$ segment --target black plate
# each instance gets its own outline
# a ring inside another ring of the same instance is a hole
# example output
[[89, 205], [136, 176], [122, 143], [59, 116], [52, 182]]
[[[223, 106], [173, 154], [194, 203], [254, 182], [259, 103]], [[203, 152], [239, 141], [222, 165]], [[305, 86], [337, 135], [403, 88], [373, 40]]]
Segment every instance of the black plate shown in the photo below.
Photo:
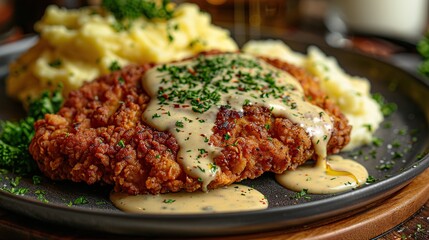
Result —
[[[67, 182], [53, 182], [47, 179], [42, 179], [42, 184], [34, 185], [31, 177], [23, 178], [19, 186], [30, 190], [23, 195], [16, 195], [0, 190], [0, 205], [4, 208], [42, 220], [75, 227], [115, 233], [147, 235], [176, 236], [191, 236], [238, 234], [266, 231], [276, 229], [291, 229], [295, 226], [312, 224], [323, 219], [324, 223], [352, 212], [362, 210], [395, 192], [404, 186], [429, 166], [429, 157], [425, 153], [429, 145], [428, 125], [429, 113], [429, 105], [425, 102], [429, 94], [429, 87], [427, 83], [414, 74], [397, 68], [388, 63], [352, 52], [326, 47], [321, 47], [324, 52], [337, 58], [340, 63], [349, 73], [369, 78], [372, 84], [372, 91], [381, 93], [388, 101], [397, 104], [398, 110], [384, 121], [381, 127], [376, 133], [377, 137], [384, 140], [382, 146], [366, 146], [344, 155], [355, 159], [366, 167], [370, 175], [378, 180], [354, 191], [333, 195], [307, 195], [311, 198], [295, 198], [296, 194], [277, 185], [272, 174], [266, 174], [258, 179], [245, 181], [243, 183], [256, 188], [267, 197], [270, 205], [267, 210], [233, 213], [190, 215], [182, 215], [130, 214], [119, 211], [110, 203], [108, 198], [110, 187], [97, 185], [91, 186]], [[0, 119], [10, 119], [22, 116], [23, 111], [19, 104], [5, 96], [4, 74], [1, 78], [0, 107]], [[11, 179], [15, 178], [14, 173], [0, 175], [0, 185], [10, 189]], [[293, 42], [287, 42], [294, 50], [305, 51], [307, 44]], [[82, 196], [89, 200], [88, 204], [68, 206], [75, 199]], [[37, 198], [37, 191], [44, 190], [47, 203]], [[392, 163], [395, 162], [390, 169], [380, 169], [383, 163]], [[395, 140], [400, 146], [392, 145]]]

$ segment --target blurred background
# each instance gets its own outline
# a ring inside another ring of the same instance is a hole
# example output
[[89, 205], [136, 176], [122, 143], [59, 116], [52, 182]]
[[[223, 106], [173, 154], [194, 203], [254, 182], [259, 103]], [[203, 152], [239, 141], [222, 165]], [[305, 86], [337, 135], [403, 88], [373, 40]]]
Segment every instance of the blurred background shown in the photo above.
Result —
[[[174, 2], [192, 2], [198, 4], [202, 10], [211, 14], [214, 23], [230, 30], [232, 35], [238, 43], [242, 44], [250, 39], [262, 38], [270, 36], [289, 36], [309, 42], [313, 39], [318, 39], [330, 45], [338, 47], [352, 47], [376, 54], [383, 55], [406, 48], [414, 48], [416, 43], [426, 33], [428, 26], [428, 0], [422, 0], [317, 0], [193, 0], [189, 1], [178, 0]], [[77, 8], [83, 6], [100, 4], [101, 0], [0, 0], [0, 43], [12, 41], [34, 32], [33, 25], [43, 14], [46, 7], [51, 4], [55, 4], [68, 8]]]

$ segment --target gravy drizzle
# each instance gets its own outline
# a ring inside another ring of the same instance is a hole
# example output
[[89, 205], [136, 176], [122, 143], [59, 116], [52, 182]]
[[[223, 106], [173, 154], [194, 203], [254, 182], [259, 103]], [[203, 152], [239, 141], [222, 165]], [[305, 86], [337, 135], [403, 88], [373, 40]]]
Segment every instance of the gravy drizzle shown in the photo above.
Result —
[[285, 117], [304, 129], [311, 138], [317, 157], [314, 167], [309, 162], [297, 168], [276, 176], [277, 181], [287, 188], [299, 192], [305, 189], [310, 193], [321, 194], [335, 193], [348, 190], [364, 184], [368, 175], [366, 169], [359, 163], [336, 156], [327, 156], [327, 146], [333, 127], [330, 117], [320, 108], [306, 101], [302, 88], [298, 81], [287, 73], [278, 69], [255, 57], [244, 54], [221, 54], [204, 56], [178, 63], [168, 64], [153, 68], [147, 72], [142, 80], [143, 87], [150, 96], [151, 100], [143, 115], [143, 119], [153, 127], [161, 131], [170, 131], [178, 141], [180, 148], [178, 155], [178, 161], [187, 173], [201, 181], [204, 192], [183, 192], [154, 195], [143, 195], [131, 196], [121, 193], [112, 193], [110, 197], [115, 206], [127, 212], [146, 213], [167, 213], [174, 214], [243, 211], [263, 209], [268, 207], [267, 199], [258, 191], [249, 187], [235, 184], [223, 188], [207, 191], [207, 187], [220, 171], [213, 160], [223, 150], [213, 145], [210, 140], [218, 111], [220, 107], [227, 107], [236, 111], [243, 111], [244, 105], [255, 105], [269, 108], [274, 117]]
[[315, 166], [308, 164], [309, 163], [299, 166], [295, 171], [287, 171], [282, 174], [276, 175], [276, 180], [283, 186], [291, 190], [298, 192], [305, 188], [309, 193], [318, 194], [329, 194], [343, 192], [365, 184], [368, 174], [367, 170], [360, 164], [352, 160], [344, 159], [338, 155], [328, 156], [328, 160], [325, 165], [316, 163]]
[[190, 193], [188, 192], [182, 192], [153, 195], [148, 194], [132, 196], [124, 193], [111, 192], [110, 198], [116, 207], [126, 212], [141, 213], [172, 214], [214, 213], [245, 211], [266, 209], [269, 205], [264, 195], [255, 189], [247, 186], [237, 184], [233, 184], [223, 188], [214, 189], [207, 192], [203, 192], [199, 191]]
[[153, 68], [146, 73], [142, 82], [144, 88], [151, 98], [150, 102], [143, 115], [143, 119], [153, 127], [161, 131], [170, 131], [178, 141], [180, 148], [178, 155], [178, 160], [187, 173], [202, 182], [203, 191], [207, 191], [207, 186], [215, 177], [220, 170], [216, 165], [213, 159], [220, 153], [221, 149], [211, 144], [210, 138], [219, 108], [225, 106], [236, 111], [243, 111], [243, 105], [257, 105], [269, 108], [274, 116], [287, 118], [304, 128], [311, 138], [317, 155], [322, 164], [327, 154], [326, 149], [333, 127], [330, 117], [320, 108], [306, 101], [302, 88], [297, 80], [287, 73], [278, 69], [255, 57], [245, 54], [228, 53], [224, 54], [204, 56], [178, 63], [168, 64]]

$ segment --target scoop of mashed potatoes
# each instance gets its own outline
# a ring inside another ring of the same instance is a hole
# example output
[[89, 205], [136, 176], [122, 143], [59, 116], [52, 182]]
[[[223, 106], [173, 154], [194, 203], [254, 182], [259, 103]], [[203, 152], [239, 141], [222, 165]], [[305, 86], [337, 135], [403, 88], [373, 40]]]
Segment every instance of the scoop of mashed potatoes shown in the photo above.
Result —
[[343, 150], [351, 150], [359, 146], [370, 143], [373, 139], [373, 135], [383, 120], [383, 115], [378, 104], [372, 99], [370, 91], [370, 84], [367, 79], [347, 74], [339, 65], [335, 58], [326, 56], [321, 50], [313, 46], [309, 47], [307, 55], [292, 51], [288, 46], [281, 41], [277, 40], [255, 41], [254, 40], [247, 43], [243, 46], [243, 51], [252, 54], [285, 60], [299, 66], [304, 68], [319, 79], [321, 87], [328, 95], [339, 107], [349, 120], [349, 122], [353, 127], [351, 134], [351, 141]]
[[43, 90], [56, 88], [60, 82], [63, 86], [63, 93], [66, 94], [70, 91], [79, 87], [86, 81], [131, 63], [143, 64], [151, 62], [156, 63], [168, 62], [191, 56], [199, 52], [215, 49], [226, 51], [237, 51], [237, 46], [234, 40], [229, 36], [229, 32], [211, 24], [211, 19], [209, 15], [200, 11], [196, 5], [190, 4], [181, 4], [176, 8], [174, 17], [168, 20], [154, 20], [150, 21], [142, 17], [132, 22], [127, 29], [118, 29], [117, 22], [113, 15], [99, 9], [89, 8], [84, 8], [76, 10], [68, 10], [53, 6], [48, 7], [42, 19], [36, 24], [35, 28], [41, 35], [36, 45], [24, 54], [10, 66], [10, 74], [7, 80], [7, 92], [9, 96], [19, 99], [25, 105], [28, 100], [39, 95]]

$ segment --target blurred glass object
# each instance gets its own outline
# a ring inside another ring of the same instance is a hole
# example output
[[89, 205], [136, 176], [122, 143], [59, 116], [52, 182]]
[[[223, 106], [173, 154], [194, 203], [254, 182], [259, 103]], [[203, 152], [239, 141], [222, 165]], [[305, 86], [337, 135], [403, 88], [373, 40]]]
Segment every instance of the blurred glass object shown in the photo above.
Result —
[[190, 2], [198, 4], [202, 10], [208, 12], [212, 17], [213, 23], [230, 30], [235, 40], [240, 44], [244, 44], [247, 40], [259, 38], [266, 36], [283, 34], [296, 28], [298, 23], [300, 14], [299, 7], [299, 0], [212, 0], [206, 0], [204, 1], [194, 0], [188, 1], [175, 1], [178, 2]]
[[327, 14], [325, 20], [327, 28], [330, 32], [339, 36], [344, 35], [362, 34], [367, 35], [385, 37], [414, 42], [421, 38], [425, 30], [427, 22], [427, 16], [428, 4], [427, 0], [330, 0]]

